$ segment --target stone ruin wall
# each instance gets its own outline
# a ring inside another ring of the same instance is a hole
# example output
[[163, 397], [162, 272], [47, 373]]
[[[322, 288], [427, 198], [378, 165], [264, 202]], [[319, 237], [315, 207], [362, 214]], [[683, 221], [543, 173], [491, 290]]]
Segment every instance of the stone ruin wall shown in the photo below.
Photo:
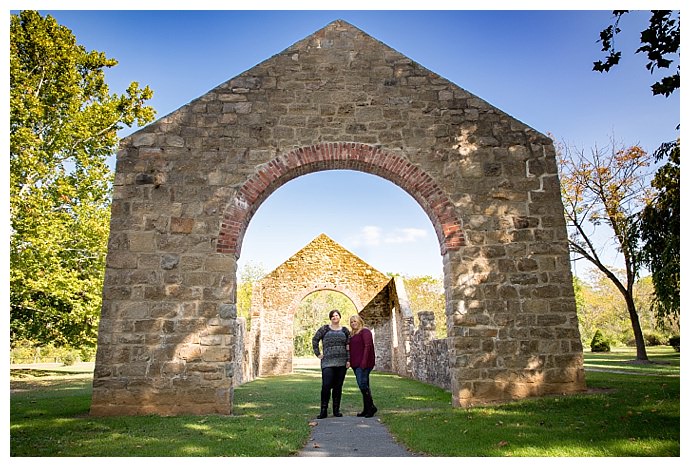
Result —
[[419, 320], [419, 325], [413, 330], [410, 345], [411, 378], [431, 384], [451, 391], [451, 378], [449, 360], [448, 339], [436, 339], [436, 328], [434, 312], [423, 311], [417, 313]]
[[[365, 315], [369, 313], [382, 316], [386, 314], [384, 307], [388, 306], [388, 297], [385, 291], [390, 279], [348, 251], [325, 235], [321, 234], [258, 282], [252, 296], [252, 328], [246, 340], [255, 347], [255, 343], [259, 342], [259, 351], [253, 351], [254, 356], [259, 355], [258, 374], [265, 375], [288, 373], [292, 371], [293, 343], [293, 329], [295, 313], [304, 298], [317, 291], [330, 290], [342, 293], [352, 301], [357, 311]], [[323, 325], [328, 322], [328, 310], [323, 310]]]
[[418, 312], [419, 325], [415, 326], [413, 314], [403, 281], [399, 276], [393, 279], [393, 286], [390, 290], [391, 298], [391, 317], [387, 326], [389, 334], [395, 328], [391, 338], [398, 341], [398, 352], [393, 352], [395, 356], [394, 366], [391, 370], [399, 375], [408, 377], [440, 387], [447, 390], [451, 390], [451, 375], [449, 357], [448, 339], [436, 339], [435, 317], [432, 312]]
[[358, 170], [383, 177], [407, 191], [428, 215], [437, 233], [444, 266], [451, 388], [454, 406], [556, 393], [580, 392], [586, 388], [554, 145], [550, 139], [345, 22], [337, 21], [123, 140], [117, 157], [91, 413], [95, 415], [202, 413], [231, 414], [237, 365], [236, 271], [244, 231], [260, 204], [285, 182], [305, 174], [332, 169]]
[[[415, 328], [402, 278], [389, 279], [327, 237], [321, 235], [255, 284], [252, 300], [252, 328], [247, 332], [247, 321], [238, 317], [237, 339], [244, 344], [237, 347], [236, 385], [250, 381], [259, 375], [284, 374], [292, 371], [292, 324], [288, 325], [294, 318], [294, 312], [301, 301], [314, 290], [339, 290], [359, 303], [362, 297], [368, 298], [380, 288], [364, 307], [358, 306], [360, 314], [373, 333], [377, 358], [375, 371], [392, 372], [450, 390], [450, 377], [447, 346], [446, 341], [435, 339], [434, 314], [429, 312], [420, 312], [420, 327]], [[262, 353], [274, 354], [277, 348], [281, 358], [258, 359]], [[276, 325], [290, 332], [276, 333]], [[358, 290], [360, 295], [352, 295], [351, 290]], [[262, 339], [260, 329], [266, 335]]]

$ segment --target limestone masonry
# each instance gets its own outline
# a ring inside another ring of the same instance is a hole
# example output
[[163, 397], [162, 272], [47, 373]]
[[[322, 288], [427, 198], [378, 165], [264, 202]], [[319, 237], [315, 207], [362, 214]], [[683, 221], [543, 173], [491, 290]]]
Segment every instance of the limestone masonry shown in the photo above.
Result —
[[[410, 348], [433, 345], [446, 354], [447, 376], [426, 371], [426, 377], [451, 390], [455, 406], [557, 393], [571, 393], [585, 390], [582, 356], [554, 146], [550, 139], [343, 21], [337, 21], [123, 140], [117, 158], [111, 225], [91, 410], [93, 415], [211, 413], [233, 413], [233, 387], [243, 381], [246, 329], [236, 315], [236, 270], [244, 233], [258, 207], [279, 187], [298, 176], [323, 170], [350, 169], [377, 175], [400, 186], [420, 204], [435, 228], [443, 261], [448, 337], [440, 342], [423, 338], [434, 326], [425, 319], [419, 330], [409, 329]], [[378, 324], [377, 339], [385, 340], [383, 328], [397, 336], [394, 323], [412, 319], [401, 311], [405, 293], [391, 285], [386, 301], [401, 304]], [[412, 353], [400, 356], [390, 353], [390, 370], [405, 374], [425, 364]], [[282, 304], [271, 311], [290, 313]]]

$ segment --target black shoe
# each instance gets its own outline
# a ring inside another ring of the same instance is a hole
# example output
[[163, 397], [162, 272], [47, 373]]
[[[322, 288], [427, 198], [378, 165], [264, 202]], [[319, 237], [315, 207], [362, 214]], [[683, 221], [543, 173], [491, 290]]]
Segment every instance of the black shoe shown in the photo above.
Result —
[[321, 409], [319, 414], [317, 417], [317, 419], [322, 419], [327, 418], [328, 414], [328, 407], [327, 405], [325, 406], [321, 406]]
[[368, 411], [369, 406], [368, 405], [368, 400], [366, 392], [362, 391], [363, 406], [363, 410], [361, 412], [357, 413], [357, 417], [361, 417], [365, 416]]
[[364, 400], [364, 409], [362, 412], [365, 418], [369, 418], [373, 417], [377, 410], [378, 410], [374, 404], [374, 399], [371, 398], [371, 390], [367, 389], [362, 392], [362, 397]]
[[333, 416], [336, 417], [341, 417], [343, 416], [341, 412], [340, 411], [340, 402], [341, 396], [338, 394], [334, 394], [333, 397]]

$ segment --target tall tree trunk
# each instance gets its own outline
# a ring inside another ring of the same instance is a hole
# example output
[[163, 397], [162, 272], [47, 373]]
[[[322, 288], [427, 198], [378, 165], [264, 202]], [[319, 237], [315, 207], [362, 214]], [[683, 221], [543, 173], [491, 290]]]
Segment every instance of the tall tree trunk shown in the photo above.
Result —
[[632, 294], [626, 292], [625, 298], [628, 311], [634, 334], [636, 345], [637, 360], [642, 361], [649, 361], [646, 350], [644, 338], [635, 304], [632, 297]]

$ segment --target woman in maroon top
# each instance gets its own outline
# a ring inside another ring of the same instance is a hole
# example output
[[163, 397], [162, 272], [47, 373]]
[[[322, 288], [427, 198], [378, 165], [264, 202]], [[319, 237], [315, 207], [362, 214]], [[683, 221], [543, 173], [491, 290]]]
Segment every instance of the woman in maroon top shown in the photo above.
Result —
[[377, 411], [377, 407], [374, 405], [369, 384], [369, 375], [375, 365], [375, 354], [373, 338], [370, 330], [364, 326], [362, 318], [358, 315], [353, 315], [350, 319], [350, 325], [352, 329], [352, 333], [349, 344], [350, 352], [350, 365], [355, 374], [358, 386], [363, 396], [363, 400], [364, 410], [356, 415], [371, 418]]

